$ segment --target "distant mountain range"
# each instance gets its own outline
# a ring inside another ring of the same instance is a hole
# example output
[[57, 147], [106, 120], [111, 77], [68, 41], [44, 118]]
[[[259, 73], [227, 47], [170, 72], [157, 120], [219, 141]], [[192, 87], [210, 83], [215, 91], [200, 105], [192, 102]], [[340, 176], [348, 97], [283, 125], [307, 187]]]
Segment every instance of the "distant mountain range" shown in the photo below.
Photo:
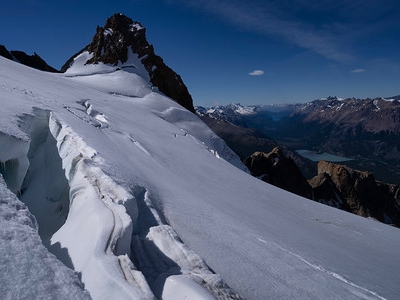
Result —
[[[207, 108], [201, 107], [196, 107], [197, 113], [209, 124], [214, 123], [207, 118], [226, 122], [248, 129], [255, 130], [269, 139], [285, 146], [293, 151], [305, 149], [319, 153], [325, 152], [349, 158], [344, 163], [353, 168], [373, 172], [379, 180], [400, 184], [400, 95], [388, 98], [362, 99], [342, 99], [335, 97], [330, 97], [301, 104], [245, 106], [237, 104]], [[233, 144], [233, 149], [244, 156], [248, 156], [249, 153], [241, 150], [245, 146], [237, 147]], [[317, 173], [315, 166], [313, 175], [303, 171], [308, 178]], [[265, 149], [260, 151], [268, 152], [273, 149]]]

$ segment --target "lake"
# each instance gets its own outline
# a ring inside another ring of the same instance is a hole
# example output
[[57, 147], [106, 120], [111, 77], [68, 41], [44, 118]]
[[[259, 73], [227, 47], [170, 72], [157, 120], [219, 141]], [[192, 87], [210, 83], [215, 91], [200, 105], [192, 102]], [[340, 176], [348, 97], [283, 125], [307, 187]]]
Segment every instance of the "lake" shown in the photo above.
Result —
[[297, 153], [305, 158], [306, 158], [312, 161], [317, 161], [315, 162], [322, 160], [330, 162], [340, 162], [349, 161], [353, 159], [335, 155], [325, 152], [321, 153], [303, 149], [300, 150], [296, 150]]

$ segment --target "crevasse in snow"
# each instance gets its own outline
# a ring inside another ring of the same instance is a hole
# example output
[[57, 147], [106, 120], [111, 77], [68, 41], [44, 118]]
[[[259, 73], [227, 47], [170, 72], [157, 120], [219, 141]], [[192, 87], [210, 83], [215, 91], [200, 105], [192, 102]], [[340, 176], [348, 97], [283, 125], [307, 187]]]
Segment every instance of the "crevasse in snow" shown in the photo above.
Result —
[[37, 230], [38, 225], [34, 216], [29, 212], [27, 208], [7, 187], [1, 174], [0, 175], [0, 226], [1, 230], [0, 237], [0, 299], [83, 299], [87, 300], [91, 299], [89, 295], [84, 289], [83, 285], [71, 269], [69, 269], [48, 252], [41, 242]]

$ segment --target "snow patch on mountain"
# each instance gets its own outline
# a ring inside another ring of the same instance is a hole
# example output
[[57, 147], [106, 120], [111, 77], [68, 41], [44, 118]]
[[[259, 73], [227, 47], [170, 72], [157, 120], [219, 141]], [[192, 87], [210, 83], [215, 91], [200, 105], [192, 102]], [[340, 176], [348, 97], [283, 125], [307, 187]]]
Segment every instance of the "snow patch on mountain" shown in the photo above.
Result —
[[124, 63], [119, 62], [118, 65], [105, 64], [101, 62], [94, 64], [87, 64], [86, 62], [93, 57], [93, 54], [85, 51], [77, 56], [65, 73], [65, 76], [69, 77], [73, 80], [83, 83], [98, 90], [113, 94], [118, 94], [133, 97], [143, 97], [151, 91], [152, 86], [149, 82], [149, 75], [142, 63], [137, 54], [132, 51], [128, 51], [128, 60]]

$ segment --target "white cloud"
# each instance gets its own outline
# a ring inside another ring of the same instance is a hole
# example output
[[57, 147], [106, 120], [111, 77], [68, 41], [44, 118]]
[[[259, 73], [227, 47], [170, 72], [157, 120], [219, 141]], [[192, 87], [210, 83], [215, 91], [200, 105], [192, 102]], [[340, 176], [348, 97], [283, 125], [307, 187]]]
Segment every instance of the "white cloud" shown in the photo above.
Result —
[[359, 73], [367, 71], [365, 69], [357, 68], [359, 69], [355, 69], [350, 72], [352, 73]]
[[262, 70], [255, 70], [251, 72], [250, 71], [249, 75], [254, 76], [260, 76], [264, 74], [264, 71]]

